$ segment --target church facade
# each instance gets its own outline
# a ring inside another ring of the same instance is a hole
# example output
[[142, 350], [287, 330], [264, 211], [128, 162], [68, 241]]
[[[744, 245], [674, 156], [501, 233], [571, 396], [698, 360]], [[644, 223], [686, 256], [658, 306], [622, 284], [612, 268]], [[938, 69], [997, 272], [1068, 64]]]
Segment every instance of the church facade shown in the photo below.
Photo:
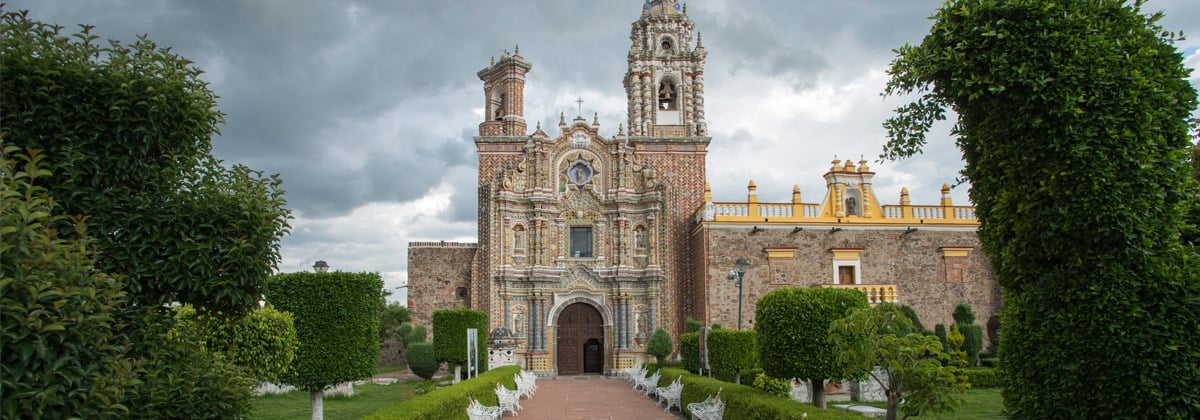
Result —
[[[633, 27], [624, 84], [628, 102], [628, 121], [606, 137], [597, 119], [561, 116], [554, 136], [537, 126], [530, 133], [524, 117], [523, 96], [526, 77], [533, 66], [515, 49], [476, 74], [482, 82], [485, 116], [477, 135], [479, 212], [477, 243], [417, 242], [409, 244], [409, 303], [415, 322], [428, 325], [435, 309], [466, 307], [490, 314], [493, 363], [516, 363], [541, 374], [609, 373], [646, 359], [645, 343], [658, 327], [678, 338], [688, 317], [734, 328], [739, 293], [726, 276], [736, 257], [751, 262], [744, 279], [742, 317], [753, 320], [753, 303], [764, 293], [779, 287], [856, 287], [875, 299], [914, 305], [925, 319], [949, 319], [946, 303], [956, 299], [972, 303], [983, 321], [999, 308], [999, 295], [985, 258], [977, 251], [976, 223], [969, 207], [953, 207], [945, 197], [939, 206], [911, 206], [904, 200], [897, 206], [880, 206], [869, 186], [872, 174], [864, 163], [834, 161], [823, 203], [803, 204], [796, 190], [792, 203], [758, 204], [752, 182], [746, 203], [714, 203], [706, 185], [705, 160], [710, 141], [704, 113], [704, 66], [707, 53], [684, 7], [674, 0], [648, 0]], [[957, 284], [957, 296], [942, 293]]]

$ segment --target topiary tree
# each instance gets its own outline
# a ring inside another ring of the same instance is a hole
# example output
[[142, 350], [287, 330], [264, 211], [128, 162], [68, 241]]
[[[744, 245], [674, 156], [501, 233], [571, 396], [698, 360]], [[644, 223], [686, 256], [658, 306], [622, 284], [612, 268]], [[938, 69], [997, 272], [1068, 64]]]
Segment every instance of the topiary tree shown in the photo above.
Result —
[[468, 361], [467, 346], [467, 328], [478, 328], [477, 353], [479, 360], [476, 373], [481, 373], [487, 370], [487, 341], [489, 318], [486, 313], [467, 309], [435, 310], [432, 317], [433, 327], [433, 342], [436, 358], [439, 363], [446, 363], [448, 369], [453, 366], [455, 384], [466, 372], [461, 372], [461, 367], [466, 365]]
[[976, 317], [970, 305], [966, 303], [960, 303], [956, 307], [952, 315], [960, 332], [964, 337], [963, 348], [967, 356], [966, 358], [968, 366], [974, 366], [978, 364], [978, 357], [983, 348], [983, 343], [984, 339], [982, 326], [975, 324]]
[[646, 352], [656, 358], [657, 366], [662, 367], [664, 358], [671, 354], [673, 345], [672, 344], [670, 335], [664, 330], [660, 328], [656, 328], [654, 332], [649, 339], [646, 346]]
[[[0, 390], [0, 418], [112, 418], [128, 416], [128, 408], [120, 405], [125, 389], [134, 379], [133, 360], [126, 356], [128, 338], [122, 324], [113, 315], [126, 305], [126, 295], [119, 280], [95, 270], [93, 263], [94, 249], [83, 217], [68, 218], [57, 214], [56, 204], [37, 183], [50, 175], [52, 168], [36, 150], [26, 155], [9, 146], [0, 160], [0, 261]], [[79, 236], [69, 239], [61, 238], [52, 226], [65, 224]]]
[[703, 328], [703, 323], [693, 318], [687, 317], [685, 321], [685, 333], [690, 333], [699, 332], [700, 329]]
[[[890, 139], [883, 156], [896, 159], [920, 151], [930, 128], [951, 109], [958, 117], [953, 133], [966, 161], [965, 174], [980, 223], [978, 235], [1004, 293], [999, 353], [1007, 376], [1003, 393], [1009, 416], [1026, 418], [1200, 418], [1200, 334], [1179, 332], [1200, 325], [1200, 307], [1194, 297], [1200, 295], [1200, 266], [1180, 243], [1185, 211], [1196, 201], [1186, 154], [1191, 141], [1189, 118], [1197, 106], [1197, 95], [1171, 33], [1159, 25], [1162, 13], [1142, 14], [1141, 2], [1032, 0], [1010, 1], [952, 0], [937, 10], [931, 30], [920, 45], [901, 47], [891, 67], [887, 94], [920, 94], [885, 123]], [[1071, 403], [1063, 404], [1063, 395], [1072, 395]], [[1079, 384], [1089, 384], [1086, 392], [1079, 392]]]
[[265, 300], [278, 308], [292, 313], [300, 343], [291, 371], [284, 375], [283, 381], [311, 393], [314, 420], [323, 417], [323, 389], [341, 383], [370, 377], [374, 374], [380, 353], [378, 336], [380, 311], [378, 306], [383, 282], [378, 273], [354, 273], [337, 271], [325, 273], [302, 272], [279, 274], [271, 277]]
[[737, 330], [713, 330], [708, 337], [709, 351], [709, 360], [714, 371], [723, 372], [733, 372], [735, 379], [735, 383], [740, 384], [742, 371], [759, 367], [758, 352], [756, 344], [756, 331], [752, 330], [741, 331]]
[[759, 358], [762, 368], [768, 376], [776, 378], [798, 378], [810, 381], [814, 405], [825, 409], [824, 388], [825, 380], [847, 378], [857, 373], [848, 366], [838, 361], [836, 352], [827, 342], [827, 332], [832, 321], [844, 317], [851, 310], [869, 307], [865, 295], [860, 291], [852, 289], [824, 288], [805, 289], [795, 288], [783, 288], [772, 291], [761, 298], [756, 306], [755, 317]]
[[953, 410], [956, 402], [952, 395], [966, 390], [966, 377], [962, 369], [962, 358], [947, 354], [938, 338], [913, 331], [910, 319], [894, 305], [885, 302], [874, 307], [855, 310], [843, 319], [835, 320], [828, 329], [829, 335], [828, 341], [837, 352], [839, 361], [859, 371], [864, 371], [883, 388], [887, 397], [887, 420], [895, 420], [899, 412], [909, 416], [941, 413]]
[[439, 365], [435, 355], [434, 344], [429, 342], [419, 342], [406, 347], [406, 356], [409, 368], [415, 374], [426, 380], [431, 380], [434, 374], [437, 372]]
[[682, 367], [692, 373], [699, 373], [700, 363], [699, 343], [700, 333], [694, 332], [684, 334], [680, 336], [680, 357]]
[[964, 302], [957, 305], [953, 311], [952, 316], [956, 323], [962, 325], [975, 324], [976, 317], [970, 304]]
[[416, 343], [426, 342], [428, 334], [425, 326], [421, 325], [417, 325], [412, 327], [410, 332], [405, 335], [405, 345]]
[[939, 339], [943, 344], [944, 349], [948, 349], [947, 344], [947, 336], [948, 338], [947, 330], [944, 324], [935, 324], [934, 335], [939, 338]]
[[207, 351], [221, 354], [227, 360], [244, 369], [249, 379], [259, 382], [278, 382], [281, 376], [291, 368], [299, 343], [292, 314], [277, 310], [270, 304], [239, 317], [227, 317], [216, 314], [198, 312], [188, 304], [175, 309], [177, 322], [174, 333], [197, 337]]

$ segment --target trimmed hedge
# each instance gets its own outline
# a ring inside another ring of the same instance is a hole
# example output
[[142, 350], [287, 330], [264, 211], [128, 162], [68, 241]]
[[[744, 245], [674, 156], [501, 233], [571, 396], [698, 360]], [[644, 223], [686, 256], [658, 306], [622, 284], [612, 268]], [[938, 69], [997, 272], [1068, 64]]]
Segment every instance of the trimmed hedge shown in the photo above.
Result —
[[744, 371], [758, 367], [759, 362], [756, 344], [757, 331], [751, 330], [746, 331], [730, 330], [712, 330], [709, 336], [709, 360], [714, 372], [728, 372], [736, 377], [735, 382], [741, 383], [739, 374]]
[[378, 420], [438, 420], [454, 418], [464, 418], [470, 398], [478, 399], [483, 405], [498, 406], [498, 401], [494, 391], [497, 383], [503, 384], [510, 389], [516, 389], [514, 377], [520, 370], [520, 366], [503, 366], [485, 372], [474, 378], [460, 382], [391, 406], [385, 407], [364, 418]]
[[[477, 368], [479, 374], [487, 370], [487, 343], [489, 318], [486, 313], [467, 309], [435, 310], [432, 317], [433, 331], [433, 343], [437, 361], [447, 363], [447, 369], [452, 370], [454, 365], [464, 366], [467, 361], [467, 342], [466, 331], [470, 328], [478, 328], [477, 345], [477, 353], [479, 360]], [[464, 368], [462, 375], [468, 374]]]
[[282, 377], [283, 382], [311, 392], [322, 391], [326, 386], [371, 377], [375, 372], [380, 352], [379, 333], [380, 301], [382, 297], [383, 282], [378, 273], [356, 273], [339, 271], [328, 273], [301, 272], [280, 274], [270, 277], [265, 299], [279, 310], [292, 313], [300, 345], [292, 364], [293, 369]]
[[294, 319], [291, 313], [277, 310], [270, 304], [239, 317], [226, 317], [197, 311], [189, 304], [176, 309], [177, 324], [173, 330], [201, 339], [207, 351], [220, 353], [236, 365], [244, 367], [249, 378], [257, 382], [277, 382], [281, 376], [288, 371], [300, 344], [294, 324]]
[[807, 413], [809, 420], [824, 419], [863, 419], [855, 413], [834, 409], [819, 409], [812, 405], [795, 401], [749, 386], [730, 383], [689, 373], [682, 369], [674, 368], [662, 368], [660, 372], [660, 385], [668, 384], [680, 377], [683, 388], [681, 396], [681, 405], [686, 414], [690, 415], [686, 408], [689, 403], [701, 402], [720, 390], [720, 395], [726, 406], [723, 417], [735, 419], [803, 419]]
[[407, 348], [406, 358], [410, 369], [413, 373], [427, 380], [431, 379], [437, 371], [439, 365], [436, 359], [433, 344], [428, 342], [421, 342], [419, 343], [414, 343]]
[[685, 333], [680, 338], [680, 356], [682, 367], [692, 373], [699, 373], [700, 364], [699, 355], [699, 333]]
[[972, 388], [1001, 388], [1004, 384], [1004, 378], [1002, 374], [998, 369], [992, 368], [972, 368], [965, 371], [969, 382]]

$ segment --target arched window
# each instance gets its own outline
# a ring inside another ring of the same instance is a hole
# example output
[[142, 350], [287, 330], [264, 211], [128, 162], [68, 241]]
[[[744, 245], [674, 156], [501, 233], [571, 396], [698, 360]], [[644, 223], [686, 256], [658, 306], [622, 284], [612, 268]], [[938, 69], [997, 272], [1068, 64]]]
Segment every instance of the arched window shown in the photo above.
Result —
[[670, 54], [674, 53], [673, 44], [673, 40], [669, 37], [663, 37], [661, 44], [662, 52], [666, 54]]

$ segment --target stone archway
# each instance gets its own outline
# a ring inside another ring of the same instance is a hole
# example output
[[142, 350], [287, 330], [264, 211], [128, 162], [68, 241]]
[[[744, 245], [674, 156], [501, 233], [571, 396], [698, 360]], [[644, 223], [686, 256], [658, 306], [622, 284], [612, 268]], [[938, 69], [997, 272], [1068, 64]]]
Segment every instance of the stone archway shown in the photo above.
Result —
[[591, 305], [583, 302], [577, 302], [564, 307], [556, 319], [557, 335], [555, 358], [559, 375], [571, 375], [589, 373], [603, 374], [604, 341], [605, 329], [601, 312]]

